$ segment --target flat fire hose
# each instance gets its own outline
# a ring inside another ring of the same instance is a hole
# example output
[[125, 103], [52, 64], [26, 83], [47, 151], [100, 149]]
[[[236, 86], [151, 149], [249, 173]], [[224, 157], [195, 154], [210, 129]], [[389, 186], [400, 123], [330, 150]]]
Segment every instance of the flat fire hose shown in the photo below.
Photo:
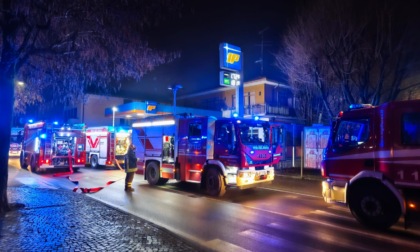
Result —
[[[88, 188], [79, 188], [79, 181], [73, 180], [69, 177], [71, 176], [67, 176], [67, 180], [68, 179], [77, 186], [73, 189], [73, 192], [77, 192], [80, 189], [81, 193], [95, 193], [101, 190], [105, 187], [110, 185], [117, 181], [108, 181], [105, 186], [101, 187]], [[69, 172], [57, 173], [53, 175], [54, 177], [61, 176], [70, 175], [74, 173], [73, 168], [71, 152], [69, 149], [68, 156]], [[119, 164], [115, 158], [114, 161], [119, 169], [122, 171], [124, 171]]]
[[[95, 193], [101, 190], [107, 186], [108, 186], [114, 183], [119, 180], [113, 181], [108, 181], [105, 186], [101, 187], [87, 188], [80, 188], [78, 187], [79, 183], [78, 181], [75, 181], [70, 178], [70, 176], [66, 177], [77, 186], [73, 189], [73, 192], [77, 192], [80, 189], [81, 192], [84, 193]], [[116, 159], [114, 159], [114, 161], [117, 167], [122, 171], [124, 171]], [[123, 178], [122, 178], [118, 180], [125, 179]]]

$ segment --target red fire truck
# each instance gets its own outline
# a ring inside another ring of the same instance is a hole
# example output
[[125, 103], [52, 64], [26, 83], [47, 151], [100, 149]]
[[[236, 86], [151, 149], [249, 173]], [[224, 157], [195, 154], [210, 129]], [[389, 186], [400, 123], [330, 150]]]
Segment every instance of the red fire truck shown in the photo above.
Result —
[[227, 187], [236, 187], [242, 189], [253, 187], [266, 183], [272, 182], [274, 178], [273, 157], [270, 142], [270, 126], [268, 122], [229, 118], [217, 119], [213, 117], [175, 117], [171, 115], [155, 116], [144, 119], [133, 124], [133, 142], [137, 147], [137, 156], [139, 160], [139, 174], [143, 173], [149, 184], [154, 185], [164, 184], [170, 179], [195, 183], [200, 183], [202, 188], [211, 196], [222, 196], [225, 192]]
[[69, 168], [69, 160], [71, 159], [73, 170], [77, 170], [85, 165], [85, 150], [84, 146], [85, 142], [84, 129], [84, 125], [64, 125], [63, 127], [59, 128], [52, 124], [44, 122], [38, 122], [36, 123], [26, 124], [24, 130], [22, 148], [20, 159], [20, 166], [25, 169], [29, 167], [32, 172], [39, 172], [44, 171], [49, 168]]
[[86, 130], [86, 156], [87, 158], [86, 163], [91, 165], [91, 167], [95, 168], [99, 166], [115, 166], [115, 159], [119, 164], [124, 164], [124, 157], [128, 150], [129, 145], [131, 142], [131, 130], [127, 128], [121, 127], [115, 128], [111, 126], [104, 126], [100, 127], [88, 127]]
[[403, 215], [406, 226], [417, 218], [420, 206], [420, 100], [391, 102], [378, 106], [364, 105], [351, 105], [349, 111], [341, 112], [338, 117], [333, 123], [329, 142], [324, 154], [322, 165], [322, 175], [328, 179], [322, 183], [322, 193], [326, 202], [341, 202], [347, 204], [353, 215], [359, 222], [371, 227], [384, 229], [394, 225]]

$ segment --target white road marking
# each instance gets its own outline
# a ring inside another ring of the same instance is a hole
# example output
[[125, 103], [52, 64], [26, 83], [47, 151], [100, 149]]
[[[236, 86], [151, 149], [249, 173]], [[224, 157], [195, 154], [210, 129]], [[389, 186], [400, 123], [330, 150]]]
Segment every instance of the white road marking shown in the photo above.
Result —
[[344, 216], [332, 213], [321, 210], [315, 210], [310, 212], [318, 215], [330, 216], [336, 218], [348, 220], [353, 221], [355, 221], [355, 219], [351, 217]]
[[307, 217], [307, 216], [298, 215], [293, 217], [294, 219], [309, 222], [314, 223], [332, 228], [337, 229], [351, 233], [365, 236], [373, 239], [380, 240], [384, 240], [384, 239], [390, 242], [392, 242], [396, 244], [400, 244], [408, 247], [412, 247], [416, 249], [420, 248], [419, 247], [419, 243], [416, 243], [397, 238], [388, 235], [372, 233], [354, 229], [348, 228], [331, 223], [326, 222], [312, 219]]
[[[342, 239], [341, 240], [339, 236], [335, 236], [323, 233], [322, 234], [318, 232], [306, 232], [306, 234], [308, 234], [318, 240], [321, 240], [327, 243], [335, 245], [339, 245], [343, 247], [350, 248], [354, 250], [361, 251], [372, 251], [363, 247], [357, 246], [351, 241], [347, 241]], [[291, 232], [290, 227], [284, 227], [284, 225], [281, 225], [277, 223], [271, 223], [266, 226], [282, 231]], [[301, 232], [303, 231], [299, 231], [297, 232]]]
[[231, 252], [250, 252], [250, 250], [247, 250], [241, 247], [231, 243], [218, 239], [214, 239], [214, 240], [207, 241], [204, 245], [209, 248], [216, 251]]
[[249, 229], [239, 233], [241, 235], [252, 239], [262, 243], [263, 244], [271, 245], [274, 247], [278, 248], [289, 249], [293, 248], [293, 250], [304, 251], [319, 251], [311, 247], [305, 246], [301, 244], [284, 239], [252, 229]]
[[273, 191], [282, 192], [290, 194], [305, 196], [309, 197], [318, 198], [323, 198], [322, 196], [310, 195], [312, 194], [299, 193], [292, 191], [283, 190], [279, 189], [270, 188], [262, 187], [258, 187], [261, 189]]

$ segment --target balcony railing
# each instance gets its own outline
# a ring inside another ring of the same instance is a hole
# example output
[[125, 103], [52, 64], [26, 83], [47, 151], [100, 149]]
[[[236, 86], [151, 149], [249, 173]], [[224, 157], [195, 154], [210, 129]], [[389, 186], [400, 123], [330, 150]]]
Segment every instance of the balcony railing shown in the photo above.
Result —
[[[256, 104], [252, 105], [248, 105], [244, 106], [244, 114], [245, 116], [254, 115], [276, 115], [287, 116], [291, 116], [290, 109], [289, 107], [283, 106], [271, 106], [267, 104]], [[235, 111], [235, 106], [224, 111], [223, 112], [223, 116], [230, 117], [232, 111]]]

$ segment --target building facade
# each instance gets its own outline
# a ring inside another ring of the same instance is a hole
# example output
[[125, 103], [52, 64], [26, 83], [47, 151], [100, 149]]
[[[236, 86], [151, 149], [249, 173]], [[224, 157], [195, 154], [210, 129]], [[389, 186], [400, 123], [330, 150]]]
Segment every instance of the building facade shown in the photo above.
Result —
[[[264, 78], [254, 80], [244, 83], [244, 117], [249, 117], [258, 116], [261, 118], [272, 121], [280, 121], [290, 123], [299, 123], [294, 108], [295, 100], [291, 88], [287, 85]], [[224, 117], [231, 117], [236, 110], [235, 106], [236, 96], [236, 87], [221, 87], [216, 89], [189, 95], [181, 96], [177, 98], [179, 104], [186, 107], [194, 107], [222, 111]]]

